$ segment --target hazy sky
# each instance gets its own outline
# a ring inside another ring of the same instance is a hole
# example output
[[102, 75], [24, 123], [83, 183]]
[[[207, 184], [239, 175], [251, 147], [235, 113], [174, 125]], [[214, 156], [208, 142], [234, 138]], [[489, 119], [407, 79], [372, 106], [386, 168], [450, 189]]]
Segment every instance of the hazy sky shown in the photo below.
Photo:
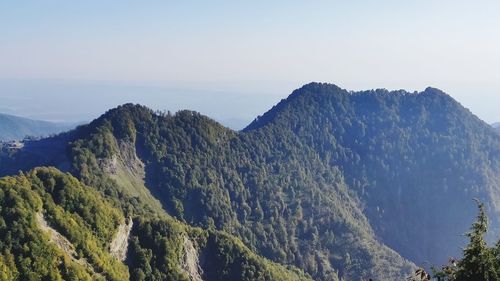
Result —
[[[0, 110], [53, 120], [85, 120], [94, 117], [106, 108], [127, 101], [142, 102], [159, 109], [193, 108], [220, 120], [248, 121], [303, 84], [311, 81], [328, 82], [353, 90], [377, 88], [419, 90], [431, 85], [444, 90], [487, 122], [500, 121], [500, 16], [500, 1], [436, 1], [430, 0], [406, 1], [105, 1], [0, 1], [0, 99]], [[81, 106], [71, 109], [66, 107], [76, 103]]]

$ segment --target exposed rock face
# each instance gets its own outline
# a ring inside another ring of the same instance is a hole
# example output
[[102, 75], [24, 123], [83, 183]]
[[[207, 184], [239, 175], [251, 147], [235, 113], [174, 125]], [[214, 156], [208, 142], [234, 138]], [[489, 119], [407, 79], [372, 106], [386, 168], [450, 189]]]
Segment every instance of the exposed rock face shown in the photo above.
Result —
[[129, 217], [128, 223], [124, 223], [118, 226], [118, 230], [110, 245], [110, 251], [111, 255], [121, 261], [123, 261], [126, 259], [128, 247], [128, 243], [131, 230], [133, 226], [133, 220]]
[[119, 175], [120, 169], [124, 168], [131, 173], [143, 179], [145, 174], [144, 169], [145, 165], [138, 157], [133, 143], [125, 142], [119, 142], [117, 145], [119, 149], [119, 153], [112, 156], [111, 159], [101, 159], [101, 165], [102, 169], [112, 175]]
[[39, 227], [43, 232], [48, 233], [51, 241], [52, 242], [57, 245], [57, 247], [74, 259], [76, 262], [76, 257], [77, 255], [75, 249], [75, 248], [69, 240], [68, 240], [61, 234], [56, 230], [49, 226], [42, 213], [36, 213], [36, 219]]
[[152, 208], [162, 213], [163, 209], [161, 203], [154, 197], [146, 186], [145, 179], [146, 174], [145, 169], [145, 165], [137, 155], [136, 149], [133, 143], [126, 141], [117, 141], [116, 146], [118, 147], [118, 151], [109, 158], [99, 159], [99, 163], [102, 170], [106, 173], [121, 187], [122, 187], [124, 192], [133, 197], [140, 197]]
[[74, 245], [64, 236], [56, 230], [50, 226], [44, 217], [42, 213], [38, 212], [36, 215], [36, 220], [39, 228], [44, 232], [48, 234], [52, 243], [53, 243], [61, 250], [65, 253], [75, 262], [86, 267], [91, 272], [95, 275], [101, 275], [94, 271], [93, 267], [88, 262], [85, 258], [78, 257], [77, 253], [76, 253]]
[[184, 255], [181, 262], [182, 269], [187, 273], [191, 281], [202, 281], [202, 277], [203, 272], [200, 266], [198, 252], [195, 248], [191, 240], [187, 236], [184, 239]]

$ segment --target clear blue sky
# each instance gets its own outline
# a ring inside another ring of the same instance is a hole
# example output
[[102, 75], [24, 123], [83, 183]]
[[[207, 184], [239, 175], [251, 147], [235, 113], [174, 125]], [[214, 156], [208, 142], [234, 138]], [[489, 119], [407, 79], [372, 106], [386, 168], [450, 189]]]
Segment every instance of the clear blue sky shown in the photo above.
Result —
[[[352, 90], [375, 88], [422, 90], [428, 85], [443, 89], [487, 122], [500, 121], [500, 33], [499, 1], [357, 1], [54, 1], [0, 1], [0, 97], [4, 98], [0, 111], [56, 120], [85, 120], [93, 117], [106, 108], [125, 101], [141, 102], [157, 108], [171, 109], [192, 108], [221, 120], [234, 119], [244, 123], [305, 83], [312, 81], [330, 82]], [[71, 111], [55, 105], [57, 101], [96, 105], [90, 111], [82, 106]]]

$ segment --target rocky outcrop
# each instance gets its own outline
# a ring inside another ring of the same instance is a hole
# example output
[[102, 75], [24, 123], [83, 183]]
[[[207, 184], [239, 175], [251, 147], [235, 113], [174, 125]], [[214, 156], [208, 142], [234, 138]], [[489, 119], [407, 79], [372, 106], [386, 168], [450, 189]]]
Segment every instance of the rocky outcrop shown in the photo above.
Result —
[[202, 277], [203, 271], [200, 266], [198, 252], [194, 246], [192, 242], [188, 237], [184, 237], [184, 253], [183, 257], [181, 261], [181, 266], [182, 270], [186, 272], [189, 277], [191, 281], [203, 281]]
[[100, 276], [100, 274], [96, 273], [91, 265], [86, 259], [82, 257], [78, 257], [77, 253], [76, 253], [74, 245], [64, 236], [56, 230], [49, 225], [42, 213], [38, 212], [36, 215], [36, 221], [39, 229], [48, 234], [51, 242], [55, 244], [58, 248], [66, 254], [75, 262], [86, 267], [93, 275]]
[[128, 247], [128, 243], [131, 230], [133, 226], [133, 220], [129, 217], [128, 223], [124, 223], [118, 226], [118, 230], [116, 234], [111, 242], [110, 247], [110, 254], [114, 257], [121, 261], [123, 261], [126, 259]]

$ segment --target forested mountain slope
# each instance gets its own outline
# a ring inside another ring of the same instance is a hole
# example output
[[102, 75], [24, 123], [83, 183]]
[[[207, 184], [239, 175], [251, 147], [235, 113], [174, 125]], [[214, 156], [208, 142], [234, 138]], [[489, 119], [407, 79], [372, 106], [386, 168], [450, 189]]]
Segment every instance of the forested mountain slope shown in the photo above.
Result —
[[[143, 214], [139, 217], [130, 211], [123, 212], [117, 205], [104, 198], [95, 189], [83, 185], [76, 179], [53, 168], [37, 168], [26, 173], [0, 179], [0, 263], [0, 280], [129, 280], [242, 280], [310, 280], [304, 273], [274, 264], [252, 253], [235, 238], [223, 233], [212, 230], [205, 231], [184, 225], [166, 215], [147, 216]], [[125, 224], [125, 215], [135, 221], [129, 240], [128, 258], [123, 262], [110, 251], [111, 244], [120, 226]]]
[[[355, 195], [350, 193], [338, 169], [326, 165], [313, 150], [300, 144], [300, 139], [282, 139], [280, 135], [266, 134], [254, 136], [234, 132], [197, 113], [184, 111], [172, 116], [157, 115], [145, 107], [125, 105], [107, 113], [87, 126], [79, 127], [76, 131], [39, 142], [28, 143], [24, 149], [14, 153], [2, 161], [7, 169], [20, 166], [16, 162], [52, 165], [70, 171], [84, 182], [100, 191], [124, 209], [135, 213], [148, 214], [161, 212], [162, 208], [180, 220], [192, 225], [210, 229], [218, 229], [237, 236], [255, 252], [279, 263], [299, 266], [318, 280], [377, 278], [401, 279], [411, 270], [412, 265], [390, 249], [378, 242], [360, 207]], [[53, 148], [53, 152], [65, 151], [66, 155], [42, 155], [48, 146]], [[148, 202], [139, 207], [137, 202]], [[67, 143], [65, 150], [62, 143]]]
[[424, 262], [444, 263], [450, 255], [457, 255], [464, 238], [461, 234], [465, 232], [474, 215], [473, 197], [485, 202], [491, 215], [491, 236], [500, 237], [500, 138], [490, 127], [440, 90], [429, 88], [420, 93], [380, 90], [357, 92], [349, 92], [334, 85], [311, 83], [295, 91], [291, 96], [257, 119], [244, 130], [250, 134], [265, 130], [280, 130], [298, 137], [303, 143], [317, 152], [324, 161], [340, 169], [349, 187], [356, 192], [364, 207], [364, 211], [377, 234], [388, 245], [406, 257], [420, 264]]
[[[498, 214], [500, 137], [487, 125], [439, 90], [429, 88], [422, 93], [390, 92], [383, 90], [360, 92], [349, 92], [328, 84], [311, 83], [299, 89], [240, 132], [230, 130], [195, 112], [182, 111], [174, 115], [157, 114], [142, 106], [128, 104], [109, 111], [91, 123], [59, 136], [29, 143], [21, 150], [4, 152], [0, 162], [0, 172], [4, 175], [42, 165], [51, 165], [70, 172], [85, 184], [94, 188], [122, 212], [148, 218], [146, 225], [138, 219], [131, 233], [148, 234], [131, 242], [129, 251], [138, 244], [146, 257], [158, 244], [146, 242], [157, 237], [170, 237], [168, 228], [154, 218], [167, 213], [184, 224], [201, 227], [216, 236], [208, 236], [205, 249], [217, 249], [223, 253], [233, 253], [233, 247], [221, 247], [216, 244], [233, 234], [254, 253], [283, 264], [294, 265], [304, 270], [316, 280], [402, 280], [413, 267], [405, 258], [421, 264], [427, 260], [437, 263], [458, 252], [459, 246], [464, 244], [460, 234], [466, 231], [475, 214], [472, 198], [477, 197], [485, 202], [491, 214]], [[162, 268], [154, 257], [130, 272], [133, 278], [154, 274]], [[498, 215], [492, 218], [492, 235], [498, 237]], [[210, 259], [217, 265], [236, 261], [226, 258], [222, 260]], [[216, 277], [225, 272], [214, 270], [204, 275]], [[262, 267], [251, 272], [263, 272]]]
[[125, 159], [127, 164], [137, 162], [136, 153], [144, 168], [145, 184], [166, 210], [180, 220], [196, 226], [219, 229], [240, 237], [244, 243], [261, 255], [281, 263], [295, 265], [305, 270], [318, 280], [335, 280], [339, 278], [350, 280], [373, 277], [379, 279], [386, 276], [392, 279], [402, 278], [413, 266], [397, 254], [377, 241], [353, 194], [349, 193], [338, 170], [325, 164], [312, 149], [300, 144], [298, 139], [284, 139], [278, 134], [249, 135], [236, 133], [197, 113], [188, 111], [180, 112], [174, 116], [160, 116], [141, 106], [125, 105], [109, 112], [86, 127], [82, 127], [79, 133], [91, 137], [72, 142], [70, 156], [72, 160], [73, 172], [86, 182], [110, 193], [123, 191], [123, 185], [116, 186], [95, 175], [109, 175], [120, 166], [118, 159]]

